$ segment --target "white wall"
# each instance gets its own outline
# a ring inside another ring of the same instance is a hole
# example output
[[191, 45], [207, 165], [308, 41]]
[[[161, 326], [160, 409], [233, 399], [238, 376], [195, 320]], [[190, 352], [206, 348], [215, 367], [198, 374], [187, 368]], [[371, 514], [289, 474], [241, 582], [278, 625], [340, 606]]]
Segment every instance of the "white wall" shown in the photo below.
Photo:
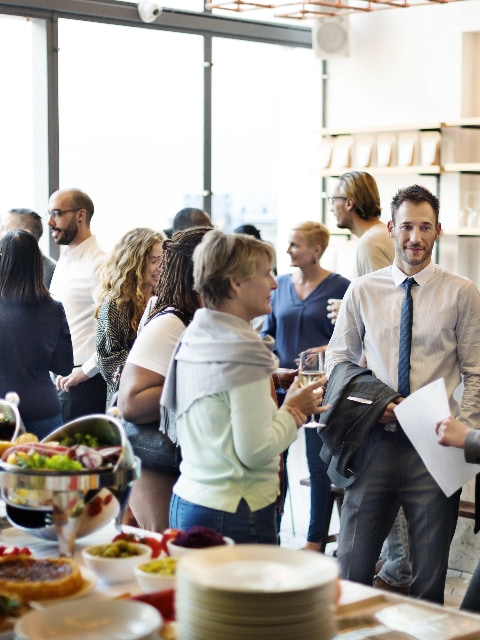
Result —
[[[444, 122], [466, 116], [480, 116], [480, 112], [473, 113], [480, 103], [480, 62], [475, 54], [478, 49], [478, 38], [464, 38], [465, 33], [480, 32], [480, 0], [466, 0], [461, 2], [354, 14], [349, 17], [350, 52], [348, 57], [328, 59], [327, 107], [326, 126], [334, 128], [375, 127]], [[480, 284], [480, 268], [475, 257], [480, 242], [480, 238], [460, 239], [448, 237], [440, 243], [439, 262]], [[463, 204], [462, 188], [480, 191], [480, 175], [467, 178], [455, 174], [440, 176], [441, 221], [444, 228], [457, 226]], [[435, 192], [436, 184], [434, 177], [410, 175], [377, 178], [382, 202], [382, 219], [389, 220], [389, 202], [397, 189], [418, 182]], [[332, 239], [332, 250], [324, 257], [331, 262], [323, 264], [348, 276], [349, 256], [337, 251], [338, 239]], [[329, 192], [333, 188], [329, 180]]]
[[336, 58], [329, 61], [328, 127], [374, 126], [414, 122], [443, 121], [461, 116], [461, 79], [462, 32], [480, 30], [480, 1], [468, 0], [457, 3], [355, 14], [350, 16], [350, 54], [348, 58]]

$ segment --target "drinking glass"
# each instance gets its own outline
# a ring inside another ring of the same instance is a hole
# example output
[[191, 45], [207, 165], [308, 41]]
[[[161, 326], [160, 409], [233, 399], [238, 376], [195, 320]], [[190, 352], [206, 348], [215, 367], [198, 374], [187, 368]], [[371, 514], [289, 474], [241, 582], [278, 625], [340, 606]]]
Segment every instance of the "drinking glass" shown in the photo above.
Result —
[[[324, 352], [301, 352], [298, 373], [298, 381], [300, 386], [305, 386], [320, 379], [324, 374]], [[316, 428], [320, 427], [320, 423], [315, 419], [315, 415], [312, 414], [309, 421], [302, 425], [307, 428]]]

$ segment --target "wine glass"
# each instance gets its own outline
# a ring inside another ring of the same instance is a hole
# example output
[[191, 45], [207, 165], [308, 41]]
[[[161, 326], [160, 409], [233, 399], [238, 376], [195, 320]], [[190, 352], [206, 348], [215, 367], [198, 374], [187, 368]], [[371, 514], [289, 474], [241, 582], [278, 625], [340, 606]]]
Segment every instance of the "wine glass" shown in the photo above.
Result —
[[[324, 352], [300, 352], [300, 359], [298, 373], [298, 381], [300, 386], [305, 386], [320, 379], [324, 374]], [[308, 428], [316, 428], [320, 427], [320, 423], [315, 419], [315, 415], [312, 414], [309, 421], [302, 426]]]

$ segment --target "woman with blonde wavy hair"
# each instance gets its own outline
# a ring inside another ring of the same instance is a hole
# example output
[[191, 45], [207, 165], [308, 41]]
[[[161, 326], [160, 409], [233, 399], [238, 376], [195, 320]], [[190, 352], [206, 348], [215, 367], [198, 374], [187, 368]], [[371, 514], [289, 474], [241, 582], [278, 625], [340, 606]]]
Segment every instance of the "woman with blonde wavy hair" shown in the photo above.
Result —
[[98, 298], [100, 302], [97, 311], [98, 322], [96, 348], [100, 372], [107, 384], [107, 408], [113, 403], [121, 372], [137, 334], [138, 325], [148, 301], [159, 283], [162, 251], [162, 243], [166, 236], [161, 232], [146, 228], [135, 228], [125, 234], [113, 249], [102, 270]]

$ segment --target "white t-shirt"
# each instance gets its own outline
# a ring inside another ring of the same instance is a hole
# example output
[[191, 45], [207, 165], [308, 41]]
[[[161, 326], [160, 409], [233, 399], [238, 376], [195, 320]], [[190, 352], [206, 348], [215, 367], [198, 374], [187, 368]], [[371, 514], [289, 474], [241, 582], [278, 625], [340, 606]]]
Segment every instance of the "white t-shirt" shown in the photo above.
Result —
[[127, 363], [131, 363], [144, 368], [155, 372], [161, 375], [166, 376], [171, 357], [179, 339], [185, 328], [184, 323], [174, 313], [165, 313], [154, 318], [147, 323], [142, 329], [138, 335], [132, 348], [127, 358]]
[[99, 284], [99, 274], [105, 259], [105, 255], [98, 245], [93, 235], [74, 248], [66, 247], [59, 259], [50, 286], [50, 291], [53, 297], [61, 301], [64, 307], [71, 334], [74, 357], [74, 366], [82, 366], [83, 372], [90, 377], [98, 373], [96, 357], [96, 344], [97, 322], [95, 315], [97, 289]]

